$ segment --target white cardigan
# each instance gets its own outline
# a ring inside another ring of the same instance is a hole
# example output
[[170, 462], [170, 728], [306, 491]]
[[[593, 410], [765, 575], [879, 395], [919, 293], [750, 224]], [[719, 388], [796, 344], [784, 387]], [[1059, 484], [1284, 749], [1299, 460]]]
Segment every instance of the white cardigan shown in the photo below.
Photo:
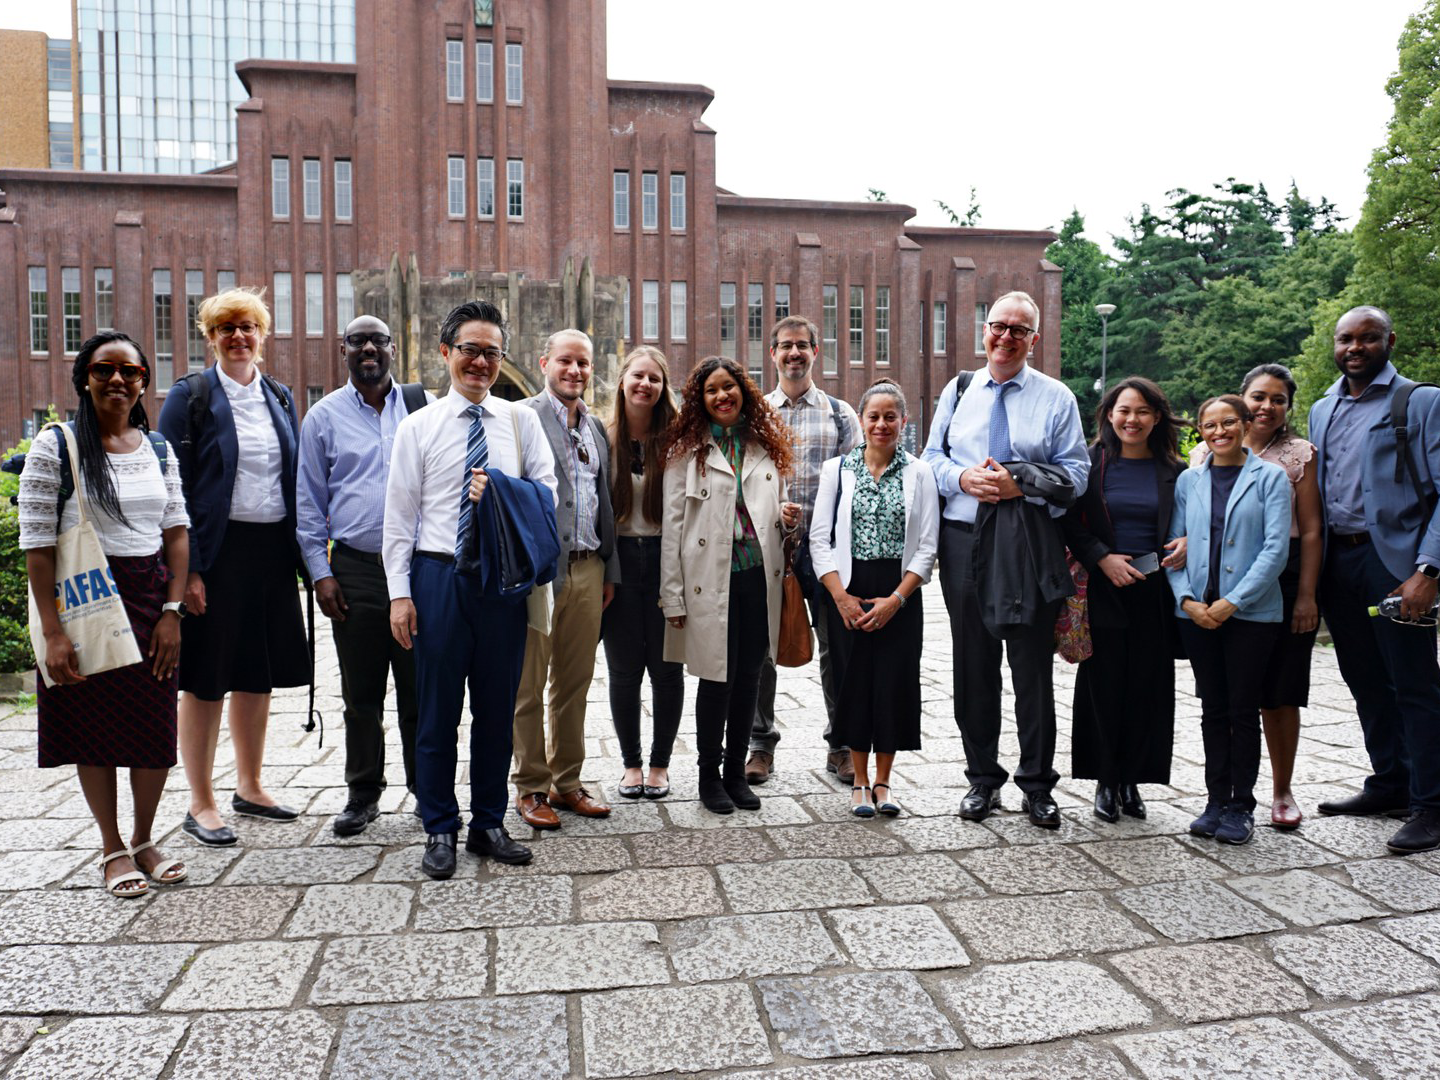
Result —
[[[822, 465], [814, 512], [810, 522], [809, 544], [814, 571], [818, 579], [832, 571], [838, 572], [842, 587], [848, 587], [852, 571], [851, 536], [855, 474], [840, 468], [842, 458], [835, 456]], [[906, 520], [902, 567], [928, 582], [936, 557], [940, 517], [938, 492], [932, 470], [923, 460], [907, 454], [902, 476]], [[833, 548], [829, 528], [833, 518], [835, 523]]]

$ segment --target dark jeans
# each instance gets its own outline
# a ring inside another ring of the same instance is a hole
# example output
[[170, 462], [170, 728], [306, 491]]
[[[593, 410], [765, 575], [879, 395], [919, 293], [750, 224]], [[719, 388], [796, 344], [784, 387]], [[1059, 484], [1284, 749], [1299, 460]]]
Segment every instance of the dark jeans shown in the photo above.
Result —
[[723, 755], [727, 771], [743, 771], [751, 725], [754, 714], [760, 670], [769, 648], [769, 629], [767, 587], [763, 565], [730, 574], [727, 631], [727, 678], [725, 682], [700, 679], [696, 700], [697, 755], [701, 778], [719, 769]]
[[1255, 622], [1232, 617], [1215, 630], [1201, 629], [1186, 616], [1178, 619], [1181, 639], [1191, 663], [1202, 708], [1201, 724], [1208, 802], [1252, 812], [1256, 804], [1253, 793], [1261, 755], [1260, 704], [1270, 657], [1283, 624]]
[[650, 673], [653, 729], [649, 760], [651, 768], [667, 768], [680, 721], [684, 691], [684, 665], [662, 659], [666, 621], [659, 605], [660, 537], [617, 537], [622, 581], [616, 585], [614, 597], [603, 616], [602, 635], [607, 660], [610, 708], [625, 768], [641, 768], [641, 691], [645, 673]]
[[1367, 608], [1378, 603], [1400, 584], [1387, 570], [1372, 545], [1343, 546], [1331, 541], [1322, 573], [1320, 592], [1325, 620], [1334, 641], [1340, 671], [1353, 696], [1374, 772], [1363, 785], [1367, 792], [1383, 800], [1401, 803], [1407, 798], [1414, 809], [1440, 810], [1440, 669], [1436, 655], [1436, 629], [1399, 625], [1386, 618], [1369, 616]]
[[345, 726], [345, 777], [351, 801], [374, 803], [386, 786], [383, 716], [388, 677], [393, 672], [406, 788], [413, 791], [415, 780], [414, 751], [417, 716], [414, 654], [395, 642], [389, 626], [389, 599], [385, 575], [377, 556], [368, 556], [339, 544], [335, 545], [330, 566], [348, 607], [345, 619], [331, 624], [340, 670]]

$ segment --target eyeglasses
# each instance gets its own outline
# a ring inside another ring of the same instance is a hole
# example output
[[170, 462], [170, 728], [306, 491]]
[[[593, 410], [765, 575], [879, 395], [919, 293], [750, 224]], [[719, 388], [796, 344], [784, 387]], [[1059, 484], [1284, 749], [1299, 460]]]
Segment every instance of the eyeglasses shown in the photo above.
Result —
[[222, 337], [230, 337], [237, 333], [247, 336], [257, 333], [259, 328], [254, 322], [244, 322], [239, 324], [225, 323], [215, 328], [216, 333]]
[[1035, 332], [1034, 328], [1018, 324], [1009, 324], [997, 321], [988, 323], [988, 328], [995, 337], [1003, 339], [1008, 334], [1012, 339], [1023, 340]]
[[589, 464], [590, 458], [581, 434], [579, 429], [571, 428], [567, 428], [575, 450], [580, 461], [585, 464]]
[[1211, 435], [1220, 430], [1230, 431], [1240, 426], [1242, 422], [1240, 418], [1232, 415], [1218, 422], [1212, 421], [1200, 424], [1198, 429], [1202, 435]]
[[463, 343], [450, 348], [457, 351], [468, 360], [472, 361], [483, 358], [487, 363], [493, 364], [498, 363], [507, 358], [507, 354], [503, 350], [492, 347], [483, 348], [471, 343]]
[[87, 370], [90, 377], [102, 382], [108, 382], [118, 372], [123, 380], [128, 383], [133, 383], [144, 379], [147, 373], [145, 367], [139, 364], [129, 363], [119, 363], [107, 361], [97, 361], [90, 363]]
[[800, 340], [798, 341], [778, 341], [774, 347], [775, 353], [784, 353], [789, 351], [806, 352], [812, 351], [815, 347], [813, 343], [807, 340]]
[[357, 349], [363, 349], [367, 343], [372, 343], [379, 349], [386, 349], [392, 342], [392, 337], [388, 333], [374, 332], [358, 332], [345, 335], [344, 341], [347, 346]]

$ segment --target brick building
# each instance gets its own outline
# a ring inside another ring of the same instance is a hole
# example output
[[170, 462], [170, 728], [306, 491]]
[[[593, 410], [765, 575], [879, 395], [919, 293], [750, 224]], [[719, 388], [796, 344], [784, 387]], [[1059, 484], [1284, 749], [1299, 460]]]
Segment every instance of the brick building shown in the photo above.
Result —
[[[249, 58], [234, 65], [250, 97], [235, 110], [235, 162], [198, 176], [0, 168], [0, 369], [14, 391], [0, 398], [0, 446], [13, 443], [49, 405], [73, 402], [69, 356], [96, 327], [117, 326], [143, 342], [157, 373], [146, 402], [153, 417], [172, 379], [206, 365], [205, 344], [191, 326], [198, 301], [231, 282], [266, 285], [276, 324], [265, 350], [270, 371], [294, 388], [302, 407], [344, 379], [335, 337], [354, 311], [372, 311], [388, 320], [400, 339], [405, 369], [443, 383], [435, 355], [436, 317], [457, 295], [485, 294], [503, 303], [518, 332], [505, 373], [511, 395], [539, 386], [534, 344], [563, 321], [593, 329], [599, 346], [597, 390], [605, 398], [618, 354], [642, 340], [660, 346], [681, 376], [698, 357], [718, 352], [738, 358], [770, 388], [775, 380], [766, 363], [770, 324], [784, 312], [807, 314], [823, 328], [818, 382], [832, 394], [854, 400], [879, 374], [890, 373], [908, 390], [922, 431], [933, 400], [952, 371], [981, 363], [978, 329], [986, 302], [1009, 288], [1025, 288], [1041, 302], [1043, 325], [1059, 325], [1060, 271], [1042, 260], [1051, 232], [906, 227], [914, 209], [898, 204], [763, 199], [724, 192], [715, 183], [715, 137], [702, 117], [714, 94], [702, 86], [610, 80], [606, 68], [604, 0], [439, 0], [419, 5], [390, 0], [355, 0], [355, 64]], [[1058, 334], [1042, 336], [1037, 365], [1058, 374]]]

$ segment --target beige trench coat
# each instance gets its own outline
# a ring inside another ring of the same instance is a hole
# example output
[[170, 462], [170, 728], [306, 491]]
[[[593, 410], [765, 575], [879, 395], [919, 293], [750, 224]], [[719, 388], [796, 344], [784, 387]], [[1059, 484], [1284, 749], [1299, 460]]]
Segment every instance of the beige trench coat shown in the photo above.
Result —
[[[726, 681], [729, 581], [735, 507], [735, 477], [728, 460], [712, 439], [707, 446], [703, 473], [694, 453], [666, 468], [664, 483], [665, 511], [662, 533], [660, 602], [665, 617], [686, 616], [686, 627], [678, 630], [667, 624], [664, 651], [665, 660], [684, 663], [692, 676], [713, 681]], [[755, 443], [746, 443], [742, 471], [743, 496], [761, 547], [768, 592], [769, 654], [773, 660], [778, 643], [782, 589], [783, 547], [782, 505], [786, 498], [786, 482], [770, 457]]]

